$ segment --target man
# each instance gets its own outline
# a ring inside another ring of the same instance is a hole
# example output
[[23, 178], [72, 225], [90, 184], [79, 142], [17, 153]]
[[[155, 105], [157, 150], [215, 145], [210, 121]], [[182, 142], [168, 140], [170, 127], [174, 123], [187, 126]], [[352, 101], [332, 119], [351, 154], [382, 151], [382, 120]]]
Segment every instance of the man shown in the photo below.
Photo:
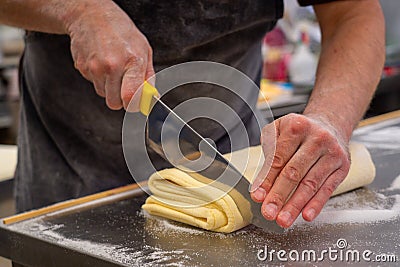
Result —
[[[121, 124], [124, 112], [136, 89], [156, 71], [174, 64], [191, 60], [210, 60], [224, 63], [237, 68], [256, 81], [261, 65], [260, 44], [265, 31], [271, 29], [283, 13], [283, 1], [191, 1], [64, 0], [0, 0], [0, 22], [27, 29], [26, 48], [21, 64], [22, 107], [19, 140], [19, 161], [16, 176], [17, 211], [35, 208], [55, 202], [126, 184], [131, 181], [121, 152]], [[366, 110], [379, 79], [384, 60], [384, 22], [378, 0], [346, 1], [299, 1], [303, 5], [313, 4], [322, 30], [322, 48], [315, 85], [310, 101], [302, 115], [290, 114], [265, 127], [260, 138], [267, 158], [273, 157], [272, 170], [260, 172], [261, 185], [252, 195], [255, 201], [263, 202], [262, 212], [266, 219], [275, 220], [283, 227], [289, 227], [300, 214], [309, 222], [316, 217], [334, 190], [346, 176], [350, 164], [347, 146], [353, 129]], [[266, 137], [276, 127], [277, 147], [275, 156], [270, 154]], [[256, 95], [249, 95], [249, 102], [255, 104]]]

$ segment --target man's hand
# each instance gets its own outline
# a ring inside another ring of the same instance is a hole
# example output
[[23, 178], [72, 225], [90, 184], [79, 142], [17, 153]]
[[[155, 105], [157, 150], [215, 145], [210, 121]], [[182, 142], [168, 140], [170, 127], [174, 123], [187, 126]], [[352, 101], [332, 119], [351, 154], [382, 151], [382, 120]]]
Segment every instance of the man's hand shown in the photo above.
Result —
[[123, 107], [126, 109], [133, 95], [143, 82], [154, 74], [152, 62], [152, 50], [146, 38], [136, 27], [132, 21], [116, 4], [111, 1], [103, 1], [102, 4], [94, 7], [91, 5], [77, 11], [76, 15], [70, 24], [68, 25], [67, 30], [71, 38], [71, 49], [76, 68], [79, 70], [84, 77], [93, 83], [97, 94], [102, 97], [106, 98], [107, 105], [110, 109], [117, 110]]
[[[347, 146], [353, 130], [367, 108], [378, 83], [382, 71], [384, 60], [384, 19], [378, 0], [364, 0], [362, 1], [338, 1], [317, 5], [314, 8], [321, 27], [322, 37], [322, 48], [313, 92], [303, 115], [288, 115], [265, 127], [263, 131], [262, 140], [266, 162], [258, 178], [265, 179], [259, 190], [252, 193], [253, 200], [263, 201], [262, 212], [267, 219], [274, 220], [283, 227], [289, 227], [302, 211], [303, 218], [310, 221], [316, 217], [337, 186], [343, 181], [349, 170], [349, 158]], [[268, 141], [276, 133], [276, 153]], [[270, 162], [273, 166], [268, 174]], [[257, 187], [260, 183], [255, 182], [253, 186]]]
[[[269, 220], [276, 220], [281, 227], [290, 227], [301, 212], [304, 219], [311, 222], [319, 213], [333, 192], [346, 176], [350, 166], [349, 154], [346, 145], [347, 141], [327, 123], [317, 119], [302, 115], [289, 114], [266, 126], [262, 131], [261, 142], [266, 161], [272, 163], [268, 173], [268, 167], [261, 170], [254, 184], [261, 184], [260, 188], [251, 195], [256, 202], [262, 202], [262, 215]], [[276, 140], [276, 152], [271, 145], [274, 133]]]
[[75, 66], [85, 78], [92, 82], [98, 95], [105, 97], [108, 107], [115, 110], [127, 107], [133, 95], [143, 82], [151, 77], [154, 73], [152, 62], [152, 50], [146, 38], [136, 27], [128, 15], [111, 0], [26, 0], [22, 1], [14, 0], [0, 0], [0, 22], [29, 30], [60, 34], [68, 34], [71, 38], [71, 49]]

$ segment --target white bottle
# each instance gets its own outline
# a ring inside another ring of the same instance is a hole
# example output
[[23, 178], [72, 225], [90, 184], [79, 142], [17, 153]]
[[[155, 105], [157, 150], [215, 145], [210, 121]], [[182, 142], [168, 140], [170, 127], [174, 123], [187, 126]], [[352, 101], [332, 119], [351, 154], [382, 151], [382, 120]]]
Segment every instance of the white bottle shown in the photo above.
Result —
[[316, 71], [317, 67], [318, 61], [316, 57], [310, 50], [308, 44], [309, 43], [308, 39], [308, 35], [304, 32], [302, 32], [302, 39], [300, 44], [296, 48], [294, 53], [291, 58], [289, 65], [289, 74], [290, 80], [293, 85], [304, 86], [311, 86], [314, 84]]

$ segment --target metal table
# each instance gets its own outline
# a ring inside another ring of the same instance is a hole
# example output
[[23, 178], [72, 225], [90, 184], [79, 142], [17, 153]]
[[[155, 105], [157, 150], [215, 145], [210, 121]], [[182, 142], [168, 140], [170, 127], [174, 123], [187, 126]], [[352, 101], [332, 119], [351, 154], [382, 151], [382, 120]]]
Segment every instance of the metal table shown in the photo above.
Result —
[[[379, 266], [397, 266], [400, 260], [400, 206], [400, 113], [397, 113], [370, 121], [371, 125], [360, 128], [356, 131], [353, 139], [363, 142], [369, 148], [377, 169], [377, 176], [374, 182], [369, 186], [331, 199], [317, 221], [309, 224], [299, 219], [293, 227], [282, 234], [267, 233], [251, 225], [231, 234], [213, 233], [163, 219], [159, 219], [143, 214], [140, 208], [146, 197], [140, 190], [132, 190], [27, 220], [11, 224], [0, 223], [0, 255], [27, 266], [267, 266], [343, 266], [348, 260], [356, 266], [377, 265], [375, 255], [388, 262], [380, 262]], [[286, 251], [279, 261], [276, 251], [280, 250]], [[357, 251], [360, 258], [366, 253], [365, 258], [356, 259]], [[267, 257], [272, 254], [273, 259]]]

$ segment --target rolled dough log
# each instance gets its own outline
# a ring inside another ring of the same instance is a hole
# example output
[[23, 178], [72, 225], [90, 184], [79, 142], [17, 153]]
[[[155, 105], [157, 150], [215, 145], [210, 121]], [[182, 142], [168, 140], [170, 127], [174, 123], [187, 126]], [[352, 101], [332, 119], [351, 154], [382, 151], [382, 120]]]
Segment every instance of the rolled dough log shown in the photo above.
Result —
[[[180, 170], [174, 169], [166, 169], [152, 175], [149, 180], [148, 185], [153, 195], [148, 198], [142, 208], [150, 214], [163, 217], [188, 224], [208, 230], [219, 232], [232, 232], [241, 228], [249, 224], [251, 220], [252, 216], [250, 209], [250, 203], [239, 193], [235, 190], [231, 190], [229, 193], [224, 195], [220, 188], [201, 188], [210, 182], [207, 178], [195, 174], [195, 178]], [[225, 195], [215, 201], [215, 196], [220, 196]]]
[[17, 146], [11, 145], [0, 145], [0, 182], [6, 180], [13, 178], [17, 163]]
[[347, 192], [366, 185], [370, 184], [374, 179], [376, 174], [376, 170], [370, 154], [365, 146], [361, 143], [351, 142], [349, 148], [351, 159], [351, 163], [349, 172], [345, 179], [338, 187], [334, 192], [332, 196]]
[[[239, 193], [235, 190], [231, 190], [228, 194], [217, 200], [207, 204], [201, 204], [212, 200], [221, 193], [220, 189], [215, 188], [204, 190], [192, 190], [200, 188], [207, 184], [207, 179], [198, 174], [193, 177], [177, 169], [166, 169], [152, 175], [149, 179], [149, 188], [154, 195], [148, 197], [142, 208], [150, 214], [163, 217], [208, 230], [227, 233], [235, 231], [251, 223], [252, 216], [250, 209], [250, 203]], [[364, 145], [357, 143], [351, 143], [349, 148], [351, 156], [351, 165], [349, 173], [345, 179], [336, 190], [333, 195], [343, 193], [368, 184], [372, 182], [375, 176], [375, 168], [370, 155]], [[250, 180], [257, 174], [263, 162], [262, 150], [261, 146], [255, 146], [248, 149], [238, 151], [225, 155], [227, 159], [239, 156], [246, 158], [249, 154], [249, 161], [244, 172], [245, 177]]]

